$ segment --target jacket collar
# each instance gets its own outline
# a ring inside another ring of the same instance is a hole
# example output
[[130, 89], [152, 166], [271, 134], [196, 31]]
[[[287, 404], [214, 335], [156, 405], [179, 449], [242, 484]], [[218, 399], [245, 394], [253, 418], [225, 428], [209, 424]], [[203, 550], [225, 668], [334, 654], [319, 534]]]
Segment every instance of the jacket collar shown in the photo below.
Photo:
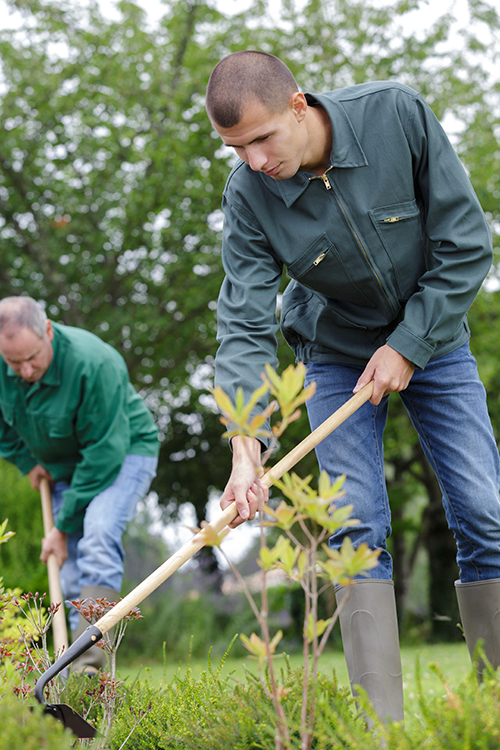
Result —
[[[367, 158], [360, 144], [352, 124], [347, 114], [339, 102], [332, 99], [330, 94], [324, 94], [316, 95], [306, 94], [307, 103], [312, 105], [316, 102], [322, 105], [330, 117], [332, 128], [332, 150], [330, 158], [330, 165], [335, 168], [355, 168], [368, 166]], [[299, 170], [290, 180], [276, 181], [280, 194], [287, 207], [291, 206], [305, 190], [310, 182], [310, 174]]]

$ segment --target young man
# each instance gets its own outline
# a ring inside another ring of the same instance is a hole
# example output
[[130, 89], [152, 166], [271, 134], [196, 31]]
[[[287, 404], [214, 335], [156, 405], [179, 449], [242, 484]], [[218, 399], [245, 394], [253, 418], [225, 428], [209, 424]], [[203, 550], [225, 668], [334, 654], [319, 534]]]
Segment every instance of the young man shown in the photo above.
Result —
[[[52, 500], [55, 525], [42, 543], [41, 559], [44, 563], [53, 552], [61, 565], [61, 585], [66, 599], [106, 597], [110, 602], [118, 599], [122, 581], [124, 552], [121, 539], [127, 523], [132, 519], [138, 501], [146, 495], [156, 471], [159, 448], [158, 432], [150, 412], [130, 383], [126, 366], [121, 355], [94, 335], [81, 329], [56, 324], [47, 319], [44, 310], [30, 297], [11, 297], [0, 301], [0, 455], [17, 466], [22, 474], [27, 474], [34, 489], [38, 490], [41, 478], [46, 476], [53, 486]], [[93, 647], [74, 663], [74, 668], [94, 671], [106, 665], [105, 652], [98, 647]], [[88, 625], [73, 607], [68, 616], [74, 640]]]
[[[257, 387], [266, 361], [276, 365], [276, 298], [284, 266], [292, 279], [283, 296], [280, 328], [299, 359], [307, 364], [307, 382], [316, 381], [317, 390], [307, 407], [313, 429], [371, 379], [374, 383], [373, 398], [317, 448], [318, 464], [333, 477], [346, 473], [346, 502], [352, 503], [360, 525], [331, 537], [330, 544], [338, 548], [347, 532], [355, 545], [365, 542], [382, 553], [371, 578], [353, 586], [341, 614], [341, 629], [351, 684], [365, 687], [381, 719], [403, 719], [402, 683], [391, 559], [385, 544], [390, 532], [390, 512], [384, 480], [382, 438], [387, 416], [388, 393], [399, 391], [442, 488], [445, 512], [457, 542], [460, 576], [457, 593], [469, 649], [483, 636], [488, 657], [500, 665], [499, 636], [492, 623], [500, 605], [500, 536], [499, 459], [486, 407], [486, 397], [468, 346], [467, 312], [492, 263], [491, 239], [487, 223], [464, 169], [432, 111], [414, 90], [396, 83], [370, 83], [318, 95], [301, 94], [290, 71], [280, 60], [266, 53], [247, 51], [230, 54], [214, 68], [207, 89], [207, 113], [220, 138], [241, 157], [228, 178], [223, 197], [224, 224], [223, 255], [225, 275], [218, 306], [220, 347], [216, 358], [216, 381], [232, 397], [239, 385], [248, 394]], [[267, 497], [254, 471], [260, 466], [260, 443], [254, 439], [234, 438], [233, 469], [221, 501], [222, 508], [235, 500], [239, 513], [236, 524], [254, 516], [258, 499]], [[337, 601], [346, 600], [346, 589], [337, 588]]]

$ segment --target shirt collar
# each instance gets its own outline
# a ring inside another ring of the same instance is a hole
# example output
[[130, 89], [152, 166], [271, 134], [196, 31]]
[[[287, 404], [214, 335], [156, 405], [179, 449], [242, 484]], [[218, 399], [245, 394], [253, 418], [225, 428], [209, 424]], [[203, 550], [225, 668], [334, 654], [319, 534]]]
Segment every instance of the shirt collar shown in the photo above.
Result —
[[[323, 106], [330, 118], [332, 127], [332, 149], [330, 157], [330, 165], [335, 168], [355, 168], [368, 166], [367, 158], [360, 144], [352, 124], [347, 114], [339, 102], [333, 100], [329, 94], [305, 94], [309, 106], [317, 102]], [[280, 181], [276, 181], [282, 198], [287, 207], [291, 206], [304, 191], [308, 187], [310, 174], [299, 170], [291, 179]]]
[[58, 364], [58, 353], [60, 348], [59, 343], [59, 338], [60, 334], [55, 325], [53, 323], [54, 337], [52, 341], [53, 353], [53, 357], [48, 369], [41, 379], [40, 382], [41, 384], [55, 387], [60, 385], [61, 382], [60, 377], [60, 372]]

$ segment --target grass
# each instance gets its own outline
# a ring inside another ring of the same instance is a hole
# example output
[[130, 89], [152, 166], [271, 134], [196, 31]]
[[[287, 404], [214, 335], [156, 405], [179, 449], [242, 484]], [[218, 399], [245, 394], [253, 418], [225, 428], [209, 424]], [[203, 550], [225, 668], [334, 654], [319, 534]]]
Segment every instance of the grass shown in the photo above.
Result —
[[[403, 683], [405, 702], [406, 724], [417, 721], [420, 712], [418, 702], [417, 664], [419, 664], [421, 687], [425, 697], [444, 695], [444, 690], [442, 682], [432, 669], [432, 665], [436, 664], [445, 679], [452, 687], [457, 686], [470, 673], [471, 667], [469, 656], [465, 643], [457, 644], [424, 644], [417, 646], [403, 646], [401, 652], [403, 671]], [[149, 674], [155, 684], [169, 684], [176, 674], [184, 675], [187, 666], [186, 662], [123, 667], [119, 668], [120, 679], [129, 679], [142, 678]], [[331, 651], [323, 654], [320, 663], [320, 671], [329, 675], [334, 669], [340, 684], [348, 684], [348, 676], [342, 651]], [[245, 669], [257, 673], [256, 663], [247, 658], [239, 659], [227, 658], [224, 664], [222, 674], [231, 676], [236, 680], [244, 679]], [[193, 659], [189, 665], [194, 678], [207, 669], [208, 660]], [[292, 668], [300, 665], [302, 661], [301, 654], [294, 654], [290, 656]], [[216, 671], [220, 660], [213, 658], [211, 667]]]

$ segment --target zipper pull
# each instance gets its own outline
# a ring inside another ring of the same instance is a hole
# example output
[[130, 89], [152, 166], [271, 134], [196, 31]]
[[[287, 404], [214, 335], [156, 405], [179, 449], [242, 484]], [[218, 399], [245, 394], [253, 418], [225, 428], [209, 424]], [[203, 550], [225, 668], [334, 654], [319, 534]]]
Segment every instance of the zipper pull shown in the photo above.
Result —
[[326, 171], [322, 176], [321, 174], [321, 178], [323, 181], [327, 190], [329, 190], [331, 189], [331, 185], [328, 178]]
[[323, 260], [326, 255], [327, 251], [324, 251], [319, 255], [313, 263], [314, 266], [317, 266]]
[[383, 223], [393, 223], [398, 222], [400, 221], [400, 217], [391, 217], [383, 220]]

